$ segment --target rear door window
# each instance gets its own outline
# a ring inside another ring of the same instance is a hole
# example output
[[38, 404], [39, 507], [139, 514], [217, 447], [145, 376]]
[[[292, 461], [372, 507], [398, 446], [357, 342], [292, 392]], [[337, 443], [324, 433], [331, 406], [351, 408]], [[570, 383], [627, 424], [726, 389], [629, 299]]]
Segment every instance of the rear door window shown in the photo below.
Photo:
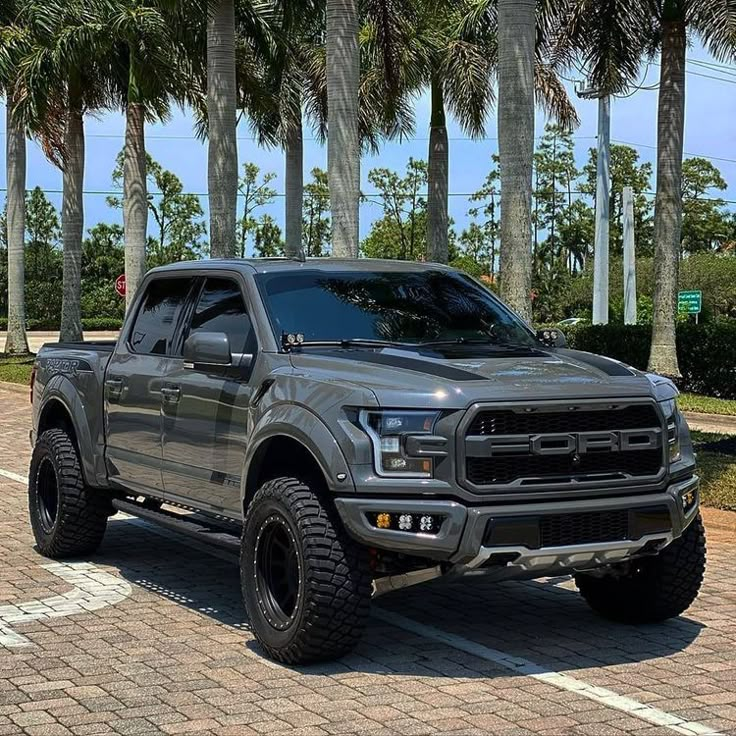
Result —
[[212, 277], [207, 279], [201, 293], [193, 315], [189, 335], [199, 332], [220, 332], [228, 335], [231, 353], [240, 354], [253, 351], [254, 334], [239, 285], [230, 279]]
[[152, 281], [149, 285], [136, 317], [128, 342], [133, 352], [141, 354], [170, 355], [174, 354], [177, 326], [179, 325], [182, 313], [192, 282], [190, 278], [163, 278]]

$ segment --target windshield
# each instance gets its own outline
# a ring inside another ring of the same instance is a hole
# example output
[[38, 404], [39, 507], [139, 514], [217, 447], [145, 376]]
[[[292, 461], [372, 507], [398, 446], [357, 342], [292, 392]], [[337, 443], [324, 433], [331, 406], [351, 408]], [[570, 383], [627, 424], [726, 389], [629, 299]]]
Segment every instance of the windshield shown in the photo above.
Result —
[[534, 344], [530, 331], [486, 289], [463, 274], [441, 270], [419, 270], [415, 272], [345, 271], [300, 270], [293, 272], [277, 272], [257, 275], [256, 279], [278, 341], [285, 334], [303, 333], [305, 341], [377, 340], [413, 344], [440, 341], [483, 341], [530, 346]]

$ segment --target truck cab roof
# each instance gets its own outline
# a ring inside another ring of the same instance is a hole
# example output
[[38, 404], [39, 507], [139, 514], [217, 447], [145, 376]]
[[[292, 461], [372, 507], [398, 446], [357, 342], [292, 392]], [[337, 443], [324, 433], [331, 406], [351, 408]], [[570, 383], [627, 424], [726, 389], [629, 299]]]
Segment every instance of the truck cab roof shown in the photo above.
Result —
[[308, 258], [304, 261], [283, 257], [278, 258], [231, 258], [182, 261], [153, 269], [150, 273], [167, 273], [173, 271], [195, 270], [199, 271], [211, 269], [243, 270], [253, 273], [267, 273], [302, 269], [319, 270], [330, 272], [342, 271], [373, 272], [377, 271], [390, 272], [414, 272], [426, 270], [440, 270], [453, 271], [450, 267], [437, 263], [432, 263], [363, 258], [355, 259], [331, 258]]

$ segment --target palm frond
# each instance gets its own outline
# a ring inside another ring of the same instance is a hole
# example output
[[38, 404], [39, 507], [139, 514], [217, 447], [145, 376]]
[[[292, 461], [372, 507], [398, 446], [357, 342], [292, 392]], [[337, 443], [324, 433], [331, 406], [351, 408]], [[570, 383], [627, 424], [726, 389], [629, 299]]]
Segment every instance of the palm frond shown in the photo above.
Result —
[[689, 4], [686, 16], [687, 23], [700, 37], [704, 45], [715, 58], [722, 62], [732, 63], [736, 62], [736, 0], [701, 0]]
[[462, 40], [452, 40], [447, 47], [440, 71], [441, 77], [444, 81], [444, 92], [448, 107], [465, 132], [472, 137], [479, 137], [485, 134], [485, 124], [487, 116], [495, 100], [493, 85], [494, 59], [497, 55], [491, 47], [475, 44]]
[[550, 66], [536, 61], [534, 69], [535, 77], [535, 95], [537, 103], [566, 131], [572, 131], [580, 125], [580, 120], [574, 105], [567, 92], [560, 78]]
[[609, 93], [621, 92], [633, 83], [639, 75], [642, 59], [648, 52], [657, 25], [654, 0], [573, 0], [566, 5], [566, 13], [553, 15], [548, 29], [550, 40], [545, 47], [547, 59], [554, 68], [576, 65], [585, 68], [591, 84]]

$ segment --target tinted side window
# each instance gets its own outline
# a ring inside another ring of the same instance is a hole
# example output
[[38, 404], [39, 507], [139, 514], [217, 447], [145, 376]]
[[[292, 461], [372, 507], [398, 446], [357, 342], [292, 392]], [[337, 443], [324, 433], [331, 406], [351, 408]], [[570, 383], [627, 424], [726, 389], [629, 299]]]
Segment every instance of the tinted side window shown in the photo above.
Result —
[[214, 278], [208, 278], [199, 298], [193, 317], [189, 334], [193, 334], [198, 331], [215, 332], [223, 332], [227, 334], [229, 339], [232, 353], [243, 353], [250, 352], [246, 348], [252, 338], [252, 325], [246, 311], [240, 288], [236, 283], [228, 279]]
[[180, 314], [190, 288], [191, 279], [177, 279], [170, 278], [154, 280], [149, 285], [130, 334], [129, 342], [134, 352], [144, 354], [171, 354], [174, 334]]

